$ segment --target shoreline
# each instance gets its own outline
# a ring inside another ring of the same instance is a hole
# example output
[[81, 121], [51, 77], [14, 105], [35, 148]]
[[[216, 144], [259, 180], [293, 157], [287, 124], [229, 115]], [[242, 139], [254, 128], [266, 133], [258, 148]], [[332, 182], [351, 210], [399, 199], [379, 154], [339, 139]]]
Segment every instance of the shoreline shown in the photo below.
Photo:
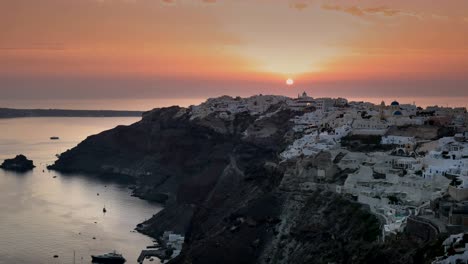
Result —
[[[135, 191], [137, 186], [137, 181], [133, 177], [129, 175], [117, 174], [109, 174], [95, 173], [80, 171], [66, 171], [58, 169], [54, 169], [51, 165], [46, 165], [46, 169], [50, 171], [54, 171], [59, 173], [67, 177], [77, 177], [76, 173], [77, 174], [82, 177], [93, 179], [96, 179], [107, 182], [116, 183], [123, 186], [132, 191], [128, 196], [134, 197], [149, 203], [154, 204], [161, 206], [161, 211], [165, 209], [165, 203], [159, 202], [155, 200], [149, 199], [142, 194]], [[134, 230], [155, 240], [159, 240], [161, 237], [151, 235], [150, 232], [145, 232], [144, 228], [142, 229], [138, 227], [146, 222], [158, 213], [154, 213], [150, 218], [144, 220], [136, 225], [133, 230]], [[112, 177], [116, 176], [117, 178]]]
[[4, 108], [0, 108], [0, 119], [22, 118], [35, 117], [141, 117], [144, 112], [145, 111], [112, 110], [84, 110], [62, 109], [22, 109]]

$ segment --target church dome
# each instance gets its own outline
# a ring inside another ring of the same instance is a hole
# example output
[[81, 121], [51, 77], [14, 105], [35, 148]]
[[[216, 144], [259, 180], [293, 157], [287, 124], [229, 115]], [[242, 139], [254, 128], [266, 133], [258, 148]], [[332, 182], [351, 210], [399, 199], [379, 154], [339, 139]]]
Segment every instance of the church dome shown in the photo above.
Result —
[[400, 105], [398, 101], [394, 101], [390, 104], [393, 106], [399, 106]]
[[396, 116], [401, 116], [402, 114], [402, 112], [400, 111], [395, 111], [394, 114]]

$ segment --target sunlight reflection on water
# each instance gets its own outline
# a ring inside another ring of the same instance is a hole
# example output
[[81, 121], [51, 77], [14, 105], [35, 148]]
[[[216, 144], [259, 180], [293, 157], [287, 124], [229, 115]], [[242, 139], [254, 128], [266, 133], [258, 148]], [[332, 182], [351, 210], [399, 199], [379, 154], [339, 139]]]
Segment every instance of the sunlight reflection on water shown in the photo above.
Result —
[[[44, 170], [46, 165], [53, 162], [56, 154], [74, 146], [89, 135], [123, 124], [131, 124], [139, 118], [21, 118], [19, 119], [0, 119], [0, 160], [13, 157], [17, 154], [24, 154], [35, 162], [36, 168], [31, 172], [20, 174], [0, 170], [0, 263], [73, 263], [73, 251], [76, 251], [76, 263], [90, 263], [90, 255], [104, 253], [115, 250], [122, 252], [127, 259], [127, 263], [134, 263], [141, 250], [152, 243], [150, 238], [132, 231], [136, 225], [159, 211], [162, 207], [130, 196], [130, 189], [117, 183], [107, 182], [79, 175], [62, 175], [56, 172]], [[59, 136], [61, 140], [53, 141], [49, 140], [49, 136]], [[101, 211], [104, 206], [108, 209], [106, 215]], [[59, 259], [53, 259], [53, 255], [59, 255]]]

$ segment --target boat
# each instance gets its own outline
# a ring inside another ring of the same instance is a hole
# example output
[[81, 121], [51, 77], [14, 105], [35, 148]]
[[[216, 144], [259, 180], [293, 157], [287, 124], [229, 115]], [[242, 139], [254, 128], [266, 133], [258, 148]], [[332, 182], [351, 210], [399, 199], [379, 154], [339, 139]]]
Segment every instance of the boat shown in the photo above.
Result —
[[59, 140], [59, 137], [57, 136], [54, 136], [50, 137], [50, 140]]
[[91, 255], [92, 259], [92, 263], [111, 264], [122, 264], [126, 262], [126, 260], [122, 255], [117, 253], [114, 250], [114, 252], [101, 255]]

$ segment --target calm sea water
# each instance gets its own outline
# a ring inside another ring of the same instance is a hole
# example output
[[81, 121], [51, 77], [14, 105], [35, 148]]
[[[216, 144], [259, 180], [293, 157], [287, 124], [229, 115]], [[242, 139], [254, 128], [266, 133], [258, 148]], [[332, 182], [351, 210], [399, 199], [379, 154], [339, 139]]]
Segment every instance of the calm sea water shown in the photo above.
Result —
[[[128, 125], [138, 120], [138, 118], [21, 118], [17, 119], [0, 119], [0, 160], [13, 157], [17, 154], [24, 154], [35, 162], [36, 168], [31, 172], [20, 174], [0, 170], [0, 263], [10, 264], [15, 263], [29, 264], [64, 263], [73, 263], [73, 252], [75, 251], [76, 263], [91, 263], [90, 255], [105, 253], [116, 250], [122, 253], [129, 263], [135, 263], [140, 251], [153, 242], [149, 237], [133, 232], [134, 227], [160, 210], [160, 206], [132, 197], [128, 188], [117, 183], [105, 182], [81, 175], [65, 175], [45, 169], [46, 164], [51, 164], [55, 159], [55, 155], [75, 146], [88, 136], [114, 127], [121, 124]], [[55, 141], [48, 140], [52, 136], [59, 136], [61, 140]], [[104, 206], [108, 209], [106, 215], [102, 211]], [[59, 258], [52, 257], [59, 254]]]
[[[4, 99], [0, 98], [0, 107], [19, 108], [41, 108], [46, 109], [50, 108], [69, 109], [97, 109], [120, 110], [139, 110], [144, 111], [152, 109], [155, 107], [166, 107], [176, 105], [186, 107], [190, 105], [197, 105], [205, 101], [208, 98], [164, 98], [156, 99], [152, 98], [144, 99], [115, 99], [111, 100], [107, 99], [85, 100], [59, 100], [55, 99], [47, 100], [18, 100]], [[336, 97], [343, 96], [351, 101], [364, 101], [379, 104], [384, 101], [388, 104], [393, 101], [396, 100], [403, 104], [411, 104], [415, 103], [418, 106], [424, 107], [437, 105], [441, 106], [460, 107], [468, 107], [468, 97], [464, 96], [457, 97], [453, 96], [440, 97], [432, 96], [406, 97], [397, 96], [393, 97], [357, 97], [341, 95], [317, 94], [310, 92], [309, 95], [316, 97]], [[292, 93], [288, 95], [294, 98], [296, 93]], [[302, 89], [297, 91], [302, 93]], [[212, 97], [216, 97], [214, 94]]]

